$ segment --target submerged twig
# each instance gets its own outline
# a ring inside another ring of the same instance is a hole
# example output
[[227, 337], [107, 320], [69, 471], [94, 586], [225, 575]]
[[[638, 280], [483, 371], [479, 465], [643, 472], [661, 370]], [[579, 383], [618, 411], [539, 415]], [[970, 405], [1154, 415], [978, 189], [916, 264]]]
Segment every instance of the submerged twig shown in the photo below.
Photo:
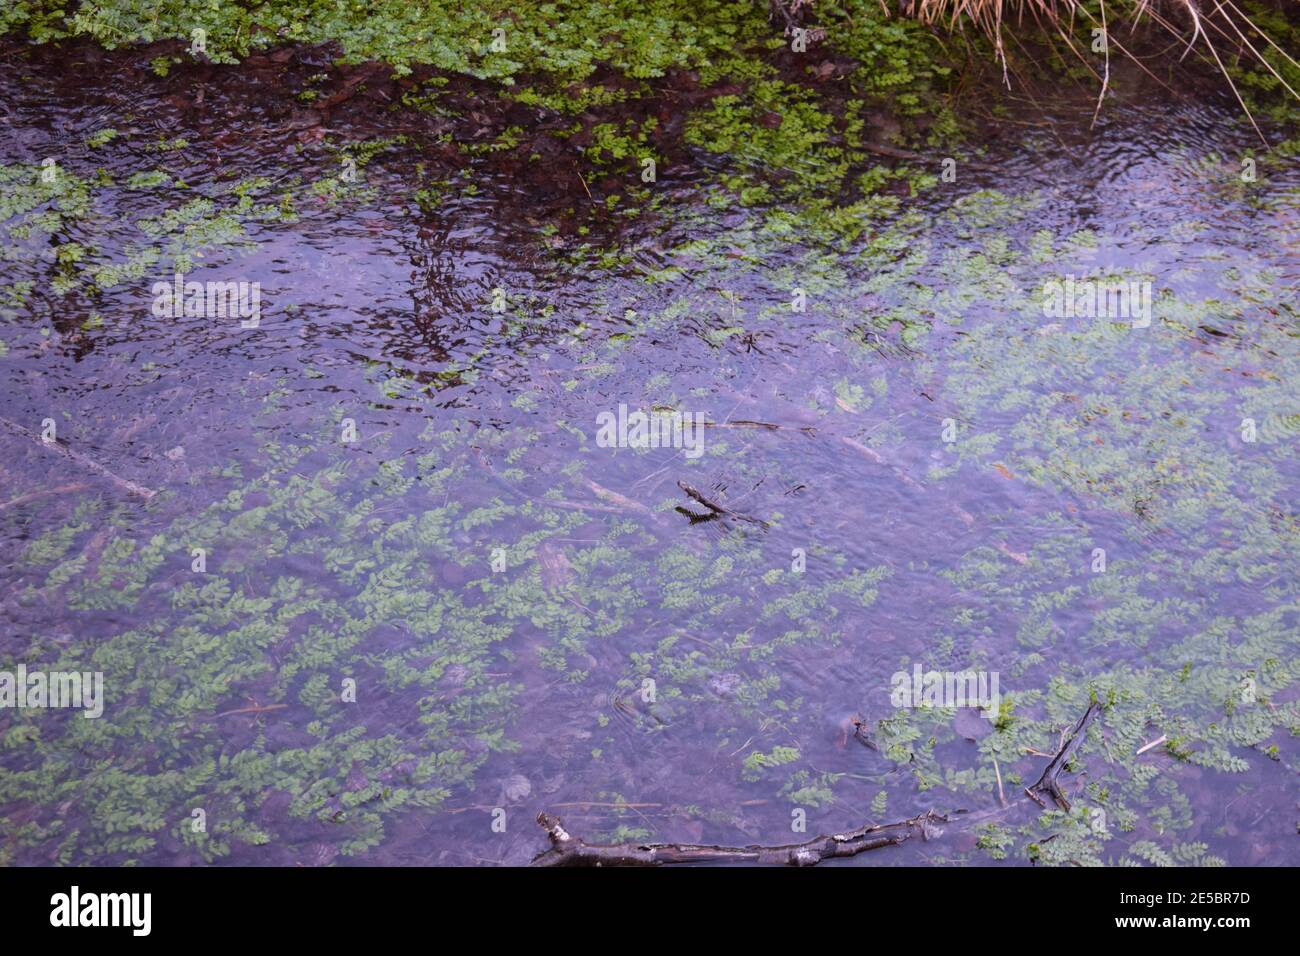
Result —
[[[950, 816], [928, 811], [898, 823], [864, 826], [849, 833], [815, 837], [803, 843], [773, 846], [751, 845], [744, 847], [666, 843], [589, 844], [567, 832], [559, 818], [543, 812], [538, 814], [537, 821], [546, 831], [553, 846], [533, 859], [532, 866], [658, 866], [683, 863], [747, 863], [809, 866], [834, 858], [852, 856], [862, 852], [900, 843], [919, 835], [926, 840], [943, 832], [932, 827], [938, 821], [963, 829], [1003, 817], [1017, 806], [1006, 801], [1000, 771], [995, 758], [994, 767], [998, 782], [1000, 806], [970, 814], [958, 809], [962, 819], [954, 822]], [[1037, 782], [1024, 792], [1045, 809], [1046, 805], [1038, 793], [1048, 791], [1064, 810], [1070, 807], [1056, 780], [1083, 740], [1090, 724], [1101, 711], [1101, 705], [1094, 700]], [[864, 720], [854, 716], [855, 738], [876, 749], [863, 730]]]
[[1085, 738], [1089, 725], [1101, 711], [1101, 706], [1097, 701], [1093, 701], [1084, 715], [1075, 726], [1068, 741], [1063, 746], [1049, 764], [1037, 782], [1024, 791], [1041, 806], [1047, 807], [1041, 795], [1048, 792], [1061, 809], [1069, 811], [1071, 805], [1060, 788], [1057, 779]]
[[679, 479], [676, 485], [691, 498], [718, 516], [725, 516], [757, 524], [765, 529], [770, 527], [769, 523], [760, 519], [738, 512], [712, 501], [699, 491]]
[[[917, 153], [881, 144], [868, 143], [861, 143], [861, 148], [866, 151], [893, 158], [928, 164], [936, 163], [936, 157], [930, 157]], [[998, 167], [966, 159], [958, 159], [958, 163], [973, 169], [984, 171], [997, 171]]]
[[890, 824], [865, 826], [848, 833], [818, 836], [802, 843], [779, 846], [728, 847], [716, 845], [633, 843], [605, 845], [588, 843], [569, 834], [559, 818], [543, 812], [538, 814], [537, 821], [546, 831], [552, 846], [532, 861], [533, 866], [653, 866], [717, 862], [804, 866], [812, 866], [829, 859], [849, 857], [871, 850], [900, 844], [916, 836], [927, 839], [935, 832], [934, 825], [947, 819], [930, 810], [915, 817]]
[[634, 512], [653, 521], [657, 521], [658, 517], [649, 507], [603, 486], [589, 479], [585, 482], [592, 492], [599, 498], [626, 510]]
[[0, 503], [0, 511], [48, 496], [84, 490], [90, 486], [84, 483], [69, 483], [20, 495], [6, 502]]
[[28, 439], [45, 450], [55, 452], [115, 484], [120, 489], [148, 500], [157, 492], [115, 474], [99, 463], [54, 441], [45, 441], [23, 426], [4, 418], [0, 418], [0, 424], [15, 434]]
[[791, 426], [761, 421], [737, 419], [721, 422], [701, 422], [702, 427], [725, 428], [759, 428], [769, 430], [797, 430], [807, 434], [816, 434], [816, 429], [812, 426]]
[[992, 758], [998, 787], [998, 792], [1000, 805], [1005, 808], [1008, 805], [1006, 799], [999, 767], [996, 758]]
[[248, 714], [259, 714], [276, 711], [287, 708], [288, 704], [270, 704], [266, 705], [252, 704], [247, 706], [233, 709], [221, 712], [214, 715], [214, 719], [226, 716]]
[[846, 446], [877, 464], [888, 468], [905, 484], [914, 489], [923, 490], [923, 486], [921, 485], [901, 468], [888, 462], [880, 453], [848, 436], [840, 436], [840, 441]]
[[873, 751], [879, 752], [879, 748], [875, 742], [866, 731], [866, 725], [865, 721], [858, 717], [853, 717], [852, 721], [854, 728], [853, 737]]
[[1167, 735], [1162, 735], [1159, 737], [1146, 744], [1136, 751], [1135, 756], [1139, 756], [1147, 752], [1155, 747], [1167, 742]]

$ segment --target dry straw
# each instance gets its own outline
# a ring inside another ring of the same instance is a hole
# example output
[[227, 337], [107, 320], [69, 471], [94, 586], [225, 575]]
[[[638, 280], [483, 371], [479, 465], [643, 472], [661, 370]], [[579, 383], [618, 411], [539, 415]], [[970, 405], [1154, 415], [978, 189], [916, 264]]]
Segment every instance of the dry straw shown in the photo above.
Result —
[[1146, 20], [1185, 42], [1180, 61], [1193, 51], [1211, 58], [1228, 82], [1238, 102], [1259, 133], [1257, 125], [1221, 57], [1221, 51], [1230, 48], [1262, 64], [1292, 97], [1300, 97], [1264, 56], [1262, 50], [1270, 46], [1295, 67], [1300, 68], [1295, 59], [1263, 32], [1233, 0], [1172, 0], [1117, 0], [1097, 0], [1096, 11], [1075, 0], [917, 0], [903, 5], [904, 13], [922, 22], [957, 30], [967, 21], [987, 35], [993, 43], [1006, 80], [1007, 61], [1003, 38], [1003, 23], [1013, 20], [1018, 28], [1029, 17], [1042, 35], [1061, 38], [1072, 53], [1096, 72], [1077, 45], [1074, 30], [1077, 22], [1104, 31], [1104, 66], [1098, 76], [1101, 83], [1094, 123], [1110, 84], [1110, 45], [1150, 73], [1138, 57], [1114, 36], [1126, 24], [1130, 35]]

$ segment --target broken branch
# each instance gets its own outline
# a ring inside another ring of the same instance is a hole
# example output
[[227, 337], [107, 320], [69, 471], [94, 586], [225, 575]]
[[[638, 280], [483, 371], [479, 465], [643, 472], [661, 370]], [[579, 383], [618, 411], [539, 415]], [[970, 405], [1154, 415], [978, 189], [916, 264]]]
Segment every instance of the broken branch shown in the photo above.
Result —
[[632, 512], [636, 513], [653, 521], [657, 521], [658, 517], [650, 508], [619, 493], [603, 486], [591, 480], [587, 480], [586, 483], [593, 493], [600, 499]]
[[273, 704], [265, 705], [254, 704], [247, 706], [220, 712], [213, 717], [218, 718], [232, 715], [251, 714], [260, 714], [284, 709], [289, 705], [283, 704]]
[[682, 481], [678, 479], [677, 486], [691, 498], [708, 509], [716, 515], [729, 517], [754, 523], [766, 529], [770, 527], [769, 523], [760, 519], [732, 510], [709, 499], [701, 492]]
[[[934, 824], [949, 823], [951, 817], [930, 811], [897, 823], [864, 826], [852, 832], [812, 838], [804, 843], [774, 846], [752, 845], [744, 847], [665, 843], [590, 844], [569, 834], [559, 818], [543, 812], [536, 818], [551, 840], [551, 847], [533, 859], [531, 866], [657, 866], [694, 863], [747, 863], [807, 866], [901, 843], [918, 835], [924, 840], [943, 833]], [[1048, 792], [1062, 809], [1070, 807], [1056, 780], [1084, 739], [1090, 724], [1101, 711], [1101, 705], [1094, 700], [1037, 782], [1024, 792], [1046, 810], [1046, 804], [1038, 794]], [[1000, 771], [995, 761], [1000, 806], [970, 814], [960, 810], [953, 812], [964, 815], [953, 826], [963, 829], [1004, 816], [1015, 808], [1005, 800]], [[854, 737], [876, 750], [860, 718], [854, 717]]]
[[0, 418], [0, 424], [15, 434], [30, 440], [43, 449], [60, 454], [84, 468], [108, 480], [124, 491], [149, 500], [155, 495], [155, 491], [118, 476], [97, 462], [54, 441], [45, 441], [21, 425], [4, 418]]
[[1069, 802], [1060, 788], [1057, 779], [1085, 738], [1088, 727], [1092, 721], [1101, 712], [1101, 706], [1097, 701], [1093, 701], [1084, 715], [1075, 726], [1070, 738], [1048, 765], [1037, 782], [1030, 787], [1026, 788], [1025, 792], [1042, 807], [1046, 808], [1046, 804], [1042, 797], [1042, 793], [1049, 793], [1060, 808], [1067, 811], [1071, 808]]
[[770, 847], [754, 845], [745, 847], [684, 844], [589, 844], [567, 832], [559, 819], [544, 812], [538, 814], [537, 821], [546, 831], [552, 846], [532, 861], [532, 866], [659, 866], [675, 864], [727, 862], [811, 866], [829, 859], [848, 857], [886, 846], [898, 845], [915, 836], [927, 839], [934, 833], [933, 824], [947, 819], [929, 810], [920, 815], [897, 823], [865, 826], [849, 833], [818, 836], [803, 843]]
[[704, 422], [700, 423], [703, 427], [718, 428], [740, 428], [774, 430], [795, 430], [811, 435], [816, 433], [816, 429], [812, 426], [791, 426], [761, 421], [737, 419], [724, 422]]
[[[867, 142], [860, 145], [864, 150], [888, 157], [906, 160], [924, 164], [931, 164], [935, 163], [935, 157], [922, 155], [917, 153], [881, 144]], [[970, 160], [959, 160], [959, 162], [970, 168], [982, 171], [996, 171], [997, 167]]]
[[885, 458], [873, 449], [847, 436], [840, 436], [840, 441], [846, 446], [877, 464], [890, 469], [903, 483], [914, 489], [923, 490], [923, 487], [902, 469], [889, 463]]
[[869, 734], [865, 721], [859, 717], [855, 717], [851, 719], [854, 727], [853, 737], [873, 751], [879, 752], [879, 748]]
[[1160, 737], [1146, 744], [1136, 751], [1136, 756], [1140, 756], [1159, 745], [1167, 742], [1167, 735], [1162, 734]]
[[6, 502], [0, 504], [0, 511], [27, 503], [48, 496], [84, 490], [90, 486], [79, 482], [60, 485], [49, 488], [20, 495]]

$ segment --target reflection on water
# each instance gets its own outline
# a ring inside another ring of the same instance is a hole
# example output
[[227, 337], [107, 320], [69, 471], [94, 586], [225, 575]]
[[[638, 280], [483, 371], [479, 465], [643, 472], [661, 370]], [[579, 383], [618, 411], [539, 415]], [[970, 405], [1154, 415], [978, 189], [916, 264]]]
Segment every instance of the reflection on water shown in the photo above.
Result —
[[[71, 81], [54, 63], [6, 78], [3, 416], [36, 432], [51, 418], [63, 443], [160, 495], [143, 503], [21, 437], [4, 437], [0, 662], [105, 672], [108, 706], [98, 722], [58, 712], [0, 712], [0, 810], [6, 862], [519, 863], [542, 848], [532, 816], [547, 808], [587, 837], [771, 844], [791, 840], [792, 809], [806, 812], [808, 834], [935, 811], [990, 811], [1034, 780], [1095, 691], [1110, 708], [1071, 782], [1074, 816], [1019, 806], [934, 842], [856, 858], [860, 865], [953, 860], [1295, 863], [1297, 524], [1296, 174], [1273, 165], [1243, 184], [1238, 156], [1253, 145], [1231, 112], [1179, 104], [1115, 107], [1089, 136], [1090, 105], [1051, 116], [982, 170], [919, 194], [848, 241], [810, 225], [790, 242], [765, 208], [740, 206], [698, 172], [664, 175], [662, 206], [585, 235], [496, 164], [452, 157], [430, 127], [316, 126], [259, 103], [256, 84], [233, 74], [179, 105], [162, 82]], [[995, 725], [959, 710], [894, 708], [890, 675], [915, 668], [998, 673], [1005, 707]], [[1043, 283], [1067, 275], [1150, 282], [1153, 324], [1043, 317]], [[154, 316], [151, 286], [179, 271], [190, 281], [260, 283], [263, 321]], [[596, 416], [620, 408], [702, 414], [705, 450], [600, 447]], [[33, 192], [44, 157], [56, 157], [64, 180]], [[340, 156], [360, 157], [356, 183], [339, 178]], [[855, 714], [871, 727], [874, 749], [853, 737]], [[60, 484], [87, 488], [16, 500]]]

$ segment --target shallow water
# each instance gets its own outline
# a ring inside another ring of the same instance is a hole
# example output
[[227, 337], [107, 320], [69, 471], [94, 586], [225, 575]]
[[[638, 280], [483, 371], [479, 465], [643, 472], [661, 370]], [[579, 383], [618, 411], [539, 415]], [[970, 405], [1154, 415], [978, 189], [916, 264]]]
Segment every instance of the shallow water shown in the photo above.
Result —
[[[52, 417], [61, 443], [160, 493], [146, 504], [24, 439], [5, 434], [4, 500], [73, 481], [87, 486], [0, 509], [1, 663], [105, 672], [106, 714], [90, 722], [60, 711], [0, 711], [0, 862], [523, 863], [544, 847], [532, 816], [549, 809], [586, 838], [786, 843], [801, 812], [809, 834], [937, 811], [951, 814], [950, 834], [852, 862], [1205, 862], [1297, 864], [1297, 436], [1300, 432], [1296, 167], [1262, 163], [1256, 183], [1238, 178], [1252, 135], [1229, 108], [1164, 101], [1113, 105], [1090, 134], [1091, 101], [1065, 105], [946, 184], [857, 210], [834, 230], [783, 205], [741, 206], [700, 163], [664, 169], [637, 215], [576, 231], [585, 195], [573, 181], [546, 197], [487, 159], [450, 159], [424, 115], [325, 129], [260, 104], [259, 81], [231, 71], [204, 85], [77, 76], [49, 55], [3, 76], [5, 284], [34, 283], [0, 310], [0, 414], [36, 433]], [[1044, 317], [1040, 292], [1049, 278], [1099, 272], [1152, 284], [1151, 323]], [[894, 707], [890, 676], [913, 668], [996, 673], [1007, 705], [997, 725], [947, 709]], [[261, 321], [154, 316], [152, 287], [180, 263], [187, 280], [260, 282]], [[703, 414], [703, 451], [599, 447], [596, 416], [622, 406]], [[1074, 813], [1042, 812], [1022, 797], [1095, 692], [1110, 707], [1068, 780]], [[379, 149], [343, 183], [338, 153], [415, 124], [410, 141]], [[46, 157], [86, 184], [83, 208], [65, 180], [25, 201]], [[750, 518], [710, 518], [677, 481]], [[135, 258], [141, 267], [91, 289], [94, 268]], [[61, 266], [52, 247], [78, 242], [83, 258]], [[853, 739], [853, 715], [866, 720], [877, 750]], [[25, 234], [20, 225], [51, 209], [64, 213]], [[107, 126], [119, 135], [97, 148], [84, 140]], [[128, 182], [156, 168], [166, 181]]]

